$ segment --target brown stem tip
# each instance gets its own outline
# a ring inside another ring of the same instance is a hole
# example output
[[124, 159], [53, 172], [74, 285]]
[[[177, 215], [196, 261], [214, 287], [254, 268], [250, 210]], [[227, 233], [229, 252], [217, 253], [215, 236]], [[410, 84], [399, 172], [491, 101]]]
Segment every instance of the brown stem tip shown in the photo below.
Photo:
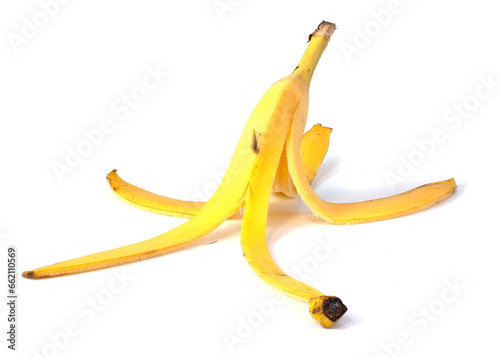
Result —
[[335, 30], [336, 28], [336, 24], [325, 21], [322, 21], [318, 26], [316, 30], [313, 33], [309, 35], [308, 42], [311, 40], [312, 36], [322, 36], [328, 41], [329, 41], [331, 36]]
[[326, 316], [331, 320], [336, 323], [346, 312], [347, 308], [340, 299], [341, 298], [335, 297], [331, 297], [323, 301], [323, 311]]

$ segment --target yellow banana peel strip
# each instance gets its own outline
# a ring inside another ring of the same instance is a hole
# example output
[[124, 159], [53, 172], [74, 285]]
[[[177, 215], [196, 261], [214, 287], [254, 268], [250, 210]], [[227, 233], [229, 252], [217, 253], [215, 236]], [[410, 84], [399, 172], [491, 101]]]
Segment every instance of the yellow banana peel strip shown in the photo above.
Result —
[[163, 254], [192, 245], [214, 229], [235, 211], [240, 206], [245, 194], [250, 175], [258, 155], [262, 134], [271, 131], [277, 132], [282, 131], [277, 120], [283, 110], [281, 103], [286, 83], [279, 81], [268, 90], [252, 113], [247, 123], [225, 174], [217, 190], [206, 204], [191, 219], [170, 231], [151, 239], [134, 244], [103, 252], [65, 261], [22, 273], [25, 278], [39, 278], [53, 276], [59, 276], [93, 270], [139, 260]]
[[[286, 133], [284, 133], [276, 134], [268, 141], [273, 144], [267, 148], [261, 147], [262, 155], [258, 158], [248, 185], [245, 209], [242, 221], [241, 242], [245, 258], [255, 272], [264, 280], [277, 289], [292, 297], [310, 302], [310, 314], [325, 328], [333, 326], [348, 309], [337, 296], [329, 297], [310, 286], [286, 274], [276, 265], [269, 252], [266, 241], [266, 228], [270, 196], [273, 183], [278, 167], [278, 163], [286, 137]], [[317, 56], [300, 63], [309, 70], [305, 73], [300, 71], [295, 71], [288, 79], [293, 87], [301, 93], [297, 97], [295, 106], [290, 105], [290, 111], [293, 111], [292, 122], [297, 119], [307, 114], [308, 103], [307, 102], [308, 82], [316, 64], [328, 41], [324, 37], [318, 38], [313, 35], [309, 46], [311, 50], [316, 52]]]
[[107, 175], [107, 180], [113, 192], [127, 203], [143, 210], [159, 214], [183, 218], [190, 218], [196, 215], [207, 202], [201, 202], [182, 200], [167, 197], [152, 193], [129, 183], [125, 181], [118, 175], [116, 170], [114, 170]]
[[383, 198], [351, 203], [334, 203], [325, 201], [319, 198], [310, 185], [301, 162], [300, 140], [306, 119], [303, 115], [293, 122], [286, 143], [286, 150], [290, 176], [301, 198], [316, 215], [333, 224], [349, 224], [364, 223], [403, 216], [423, 210], [445, 199], [455, 191], [456, 185], [454, 178], [427, 184], [399, 194]]
[[[302, 136], [300, 153], [304, 172], [310, 185], [315, 177], [318, 169], [324, 158], [328, 149], [330, 136], [331, 132], [331, 128], [325, 127], [320, 124], [316, 124]], [[289, 197], [295, 197], [298, 195], [289, 172], [286, 148], [284, 146], [273, 185], [273, 190], [284, 194]]]
[[[127, 203], [135, 207], [154, 213], [176, 217], [185, 218], [190, 218], [197, 214], [206, 202], [200, 202], [176, 199], [155, 194], [140, 188], [125, 181], [118, 175], [115, 169], [107, 175], [108, 182], [113, 192]], [[316, 124], [302, 136], [301, 153], [305, 174], [309, 183], [312, 182], [326, 154], [329, 144], [331, 129], [318, 124]], [[274, 191], [283, 193], [288, 196], [297, 196], [297, 193], [293, 187], [293, 183], [288, 171], [288, 164], [285, 151], [283, 151], [278, 168], [280, 175], [275, 177], [274, 184]], [[231, 215], [228, 219], [234, 218], [236, 215]], [[237, 207], [236, 212], [241, 208]]]
[[[311, 150], [307, 149], [302, 135], [307, 117], [310, 81], [317, 64], [335, 28], [334, 24], [322, 22], [310, 37], [308, 46], [300, 62], [292, 74], [273, 84], [258, 103], [247, 122], [221, 184], [207, 203], [198, 203], [177, 201], [144, 191], [121, 180], [115, 172], [110, 173], [108, 179], [114, 191], [131, 204], [150, 211], [189, 218], [186, 222], [170, 231], [151, 239], [134, 244], [53, 264], [22, 273], [25, 278], [39, 278], [72, 274], [118, 265], [167, 253], [198, 243], [202, 237], [213, 230], [245, 204], [242, 223], [241, 242], [244, 256], [254, 271], [264, 280], [292, 297], [308, 301], [310, 314], [325, 328], [333, 326], [348, 309], [337, 296], [328, 296], [302, 282], [287, 275], [276, 265], [269, 252], [266, 243], [266, 228], [269, 200], [272, 188], [292, 197], [298, 194], [317, 215], [334, 224], [361, 223], [401, 216], [424, 209], [452, 194], [456, 187], [454, 179], [425, 185], [395, 196], [356, 203], [329, 203], [317, 197], [310, 185], [318, 168], [308, 164], [315, 160], [321, 162], [328, 146], [313, 140], [307, 141], [308, 145], [317, 146]], [[308, 159], [307, 152], [315, 158]]]

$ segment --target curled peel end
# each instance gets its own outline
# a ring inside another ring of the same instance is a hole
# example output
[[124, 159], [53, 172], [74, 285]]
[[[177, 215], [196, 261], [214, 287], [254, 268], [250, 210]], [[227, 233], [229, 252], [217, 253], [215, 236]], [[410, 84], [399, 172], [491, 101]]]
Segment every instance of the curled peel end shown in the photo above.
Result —
[[320, 36], [324, 37], [327, 41], [329, 41], [331, 36], [335, 30], [336, 28], [336, 24], [325, 21], [322, 21], [318, 26], [316, 30], [311, 34], [309, 36], [308, 42], [310, 41], [313, 36]]
[[457, 186], [456, 182], [454, 178], [450, 178], [449, 180], [448, 178], [448, 181], [450, 185], [453, 189], [453, 191], [455, 191], [457, 187]]
[[325, 328], [329, 328], [333, 326], [346, 312], [347, 308], [339, 298], [335, 296], [322, 296], [311, 299], [309, 302], [311, 316], [315, 319]]
[[106, 177], [106, 178], [111, 185], [111, 181], [113, 178], [118, 176], [117, 171], [118, 170], [114, 169], [110, 172], [109, 172], [107, 176]]
[[114, 174], [115, 174], [117, 173], [117, 169], [113, 169], [112, 171], [108, 173], [108, 176]]
[[315, 124], [313, 127], [318, 127], [324, 130], [331, 132], [332, 130], [332, 128], [324, 126], [320, 123]]

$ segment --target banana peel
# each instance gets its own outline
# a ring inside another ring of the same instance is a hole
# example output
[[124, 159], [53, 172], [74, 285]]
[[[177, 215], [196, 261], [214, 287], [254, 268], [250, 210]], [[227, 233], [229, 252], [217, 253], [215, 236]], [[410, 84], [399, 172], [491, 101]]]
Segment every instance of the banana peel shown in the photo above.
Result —
[[333, 326], [348, 309], [339, 298], [326, 295], [312, 287], [284, 273], [275, 263], [268, 250], [266, 243], [266, 226], [270, 195], [273, 190], [291, 197], [299, 196], [317, 216], [333, 224], [348, 224], [363, 223], [393, 218], [417, 212], [433, 205], [450, 196], [456, 189], [455, 181], [451, 179], [424, 185], [398, 195], [355, 203], [333, 203], [322, 200], [314, 193], [311, 184], [328, 148], [330, 129], [320, 126], [303, 135], [308, 109], [310, 82], [317, 64], [335, 29], [335, 24], [323, 21], [310, 36], [308, 46], [298, 65], [292, 73], [271, 86], [256, 106], [245, 126], [227, 170], [216, 192], [206, 203], [185, 201], [163, 197], [141, 189], [124, 181], [113, 170], [107, 177], [113, 191], [130, 204], [151, 212], [190, 219], [174, 229], [151, 239], [110, 250], [65, 261], [23, 272], [23, 277], [34, 279], [66, 275], [95, 270], [153, 257], [194, 245], [244, 206], [241, 233], [241, 244], [245, 258], [257, 275], [277, 289], [292, 297], [308, 302], [310, 315], [325, 328]]

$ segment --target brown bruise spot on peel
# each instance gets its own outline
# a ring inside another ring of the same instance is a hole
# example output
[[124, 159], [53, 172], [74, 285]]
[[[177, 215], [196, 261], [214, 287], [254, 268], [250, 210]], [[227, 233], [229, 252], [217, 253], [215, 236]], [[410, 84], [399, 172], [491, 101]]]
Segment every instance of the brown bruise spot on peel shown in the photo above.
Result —
[[347, 308], [338, 297], [329, 297], [323, 301], [323, 312], [331, 321], [336, 322], [346, 313], [347, 309]]
[[258, 135], [253, 129], [253, 134], [251, 146], [252, 150], [255, 154], [258, 154], [259, 152], [260, 146], [259, 141], [261, 134], [259, 133]]

